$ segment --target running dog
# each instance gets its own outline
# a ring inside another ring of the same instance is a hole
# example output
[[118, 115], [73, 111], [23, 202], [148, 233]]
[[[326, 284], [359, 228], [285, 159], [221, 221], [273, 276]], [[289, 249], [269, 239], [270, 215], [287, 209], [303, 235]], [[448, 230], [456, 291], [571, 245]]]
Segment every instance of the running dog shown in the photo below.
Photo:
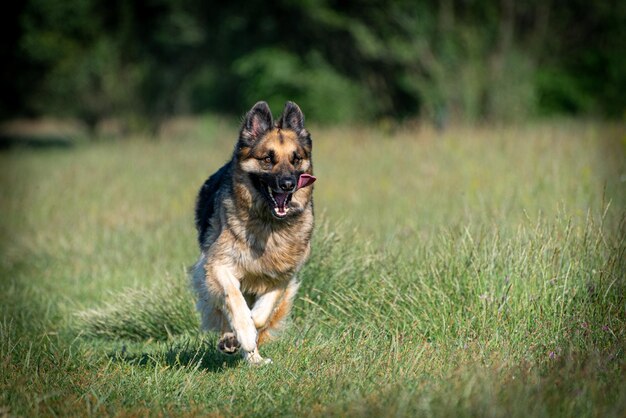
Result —
[[197, 306], [204, 330], [214, 330], [222, 333], [217, 347], [222, 353], [233, 354], [241, 350], [244, 358], [249, 364], [264, 364], [272, 361], [259, 355], [258, 346], [269, 339], [281, 326], [291, 309], [299, 284], [296, 275], [309, 256], [314, 220], [312, 193], [313, 189], [312, 142], [310, 134], [304, 127], [304, 114], [294, 102], [287, 102], [280, 118], [274, 123], [270, 109], [266, 102], [257, 102], [245, 116], [231, 160], [206, 180], [199, 192], [195, 214], [196, 225], [201, 253], [199, 259], [192, 269], [192, 281], [198, 296]]

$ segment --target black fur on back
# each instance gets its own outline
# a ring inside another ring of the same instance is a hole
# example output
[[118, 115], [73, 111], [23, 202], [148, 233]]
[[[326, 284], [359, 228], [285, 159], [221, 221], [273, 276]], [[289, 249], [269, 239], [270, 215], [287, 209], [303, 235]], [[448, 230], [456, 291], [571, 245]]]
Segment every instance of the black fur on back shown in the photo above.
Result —
[[202, 247], [206, 236], [206, 232], [210, 226], [209, 222], [215, 210], [216, 205], [220, 203], [218, 200], [218, 191], [225, 187], [230, 187], [229, 181], [232, 177], [232, 162], [230, 161], [208, 178], [202, 186], [199, 192], [196, 204], [195, 217], [195, 222], [198, 234], [198, 240], [201, 247]]

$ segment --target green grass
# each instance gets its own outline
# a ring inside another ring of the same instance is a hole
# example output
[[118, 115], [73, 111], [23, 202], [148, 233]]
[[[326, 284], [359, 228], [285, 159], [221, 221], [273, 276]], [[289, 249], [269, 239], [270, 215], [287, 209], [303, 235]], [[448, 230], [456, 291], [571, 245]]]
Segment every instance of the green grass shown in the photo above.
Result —
[[86, 144], [63, 150], [19, 149], [0, 153], [0, 415], [33, 416], [253, 415], [258, 416], [622, 416], [626, 408], [626, 132], [608, 124], [563, 121], [515, 127], [453, 129], [442, 135], [407, 127], [391, 134], [373, 129], [312, 127], [317, 181], [315, 191], [317, 222], [312, 257], [301, 273], [302, 284], [290, 325], [281, 338], [261, 348], [275, 363], [257, 369], [214, 351], [217, 335], [201, 335], [185, 271], [197, 258], [193, 217], [194, 195], [203, 180], [229, 156], [238, 127], [233, 123], [211, 119], [194, 122], [158, 141], [135, 140]]

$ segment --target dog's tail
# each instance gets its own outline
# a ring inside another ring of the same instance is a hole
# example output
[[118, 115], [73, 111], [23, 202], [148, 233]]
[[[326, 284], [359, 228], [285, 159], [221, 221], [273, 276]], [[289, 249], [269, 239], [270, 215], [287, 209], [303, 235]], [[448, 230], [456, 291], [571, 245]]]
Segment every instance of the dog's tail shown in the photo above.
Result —
[[279, 331], [283, 328], [285, 321], [289, 314], [292, 308], [294, 299], [300, 284], [295, 278], [289, 283], [289, 284], [283, 296], [278, 303], [268, 321], [267, 325], [263, 329], [259, 330], [258, 341], [258, 346], [274, 338]]

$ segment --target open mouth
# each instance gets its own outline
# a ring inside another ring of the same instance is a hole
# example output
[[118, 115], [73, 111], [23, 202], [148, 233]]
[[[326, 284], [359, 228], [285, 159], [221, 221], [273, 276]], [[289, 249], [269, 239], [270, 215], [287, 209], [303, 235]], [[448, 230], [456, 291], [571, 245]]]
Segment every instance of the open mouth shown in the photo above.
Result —
[[268, 186], [265, 187], [268, 193], [273, 206], [272, 207], [272, 214], [278, 218], [282, 218], [286, 216], [290, 210], [289, 206], [293, 193], [281, 193], [274, 191]]
[[[260, 178], [260, 176], [251, 176], [253, 183], [258, 191], [261, 193], [269, 205], [271, 214], [278, 219], [283, 219], [293, 212], [298, 212], [297, 205], [290, 207], [293, 195], [296, 191], [304, 187], [307, 187], [314, 183], [316, 179], [313, 175], [304, 173], [299, 176], [297, 186], [290, 192], [284, 192], [278, 191], [269, 186], [267, 179]], [[269, 181], [274, 181], [270, 177]]]

